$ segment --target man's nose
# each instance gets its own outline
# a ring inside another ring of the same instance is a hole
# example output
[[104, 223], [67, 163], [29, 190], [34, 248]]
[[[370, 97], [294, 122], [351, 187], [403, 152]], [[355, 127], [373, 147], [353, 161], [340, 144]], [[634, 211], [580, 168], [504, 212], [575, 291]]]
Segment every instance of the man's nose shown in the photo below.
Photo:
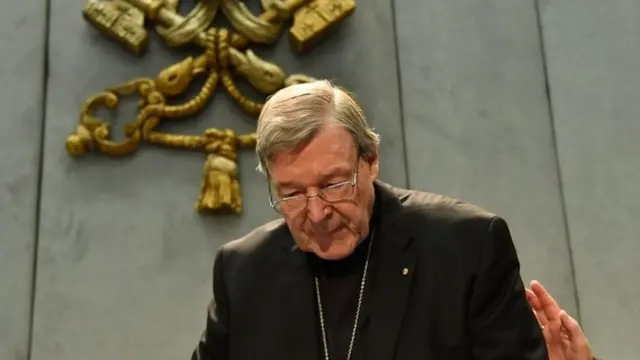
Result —
[[317, 224], [323, 222], [327, 215], [327, 205], [321, 197], [317, 196], [312, 196], [308, 198], [307, 208], [308, 212], [308, 217], [312, 222]]

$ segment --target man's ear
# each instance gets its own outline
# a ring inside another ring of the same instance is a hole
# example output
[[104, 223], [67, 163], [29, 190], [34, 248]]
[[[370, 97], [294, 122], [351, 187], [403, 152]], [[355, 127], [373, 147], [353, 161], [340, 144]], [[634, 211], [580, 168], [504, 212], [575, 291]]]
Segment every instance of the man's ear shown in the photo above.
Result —
[[377, 180], [379, 176], [379, 162], [378, 149], [376, 148], [366, 159], [367, 162], [369, 167], [370, 176], [370, 180], [373, 181]]

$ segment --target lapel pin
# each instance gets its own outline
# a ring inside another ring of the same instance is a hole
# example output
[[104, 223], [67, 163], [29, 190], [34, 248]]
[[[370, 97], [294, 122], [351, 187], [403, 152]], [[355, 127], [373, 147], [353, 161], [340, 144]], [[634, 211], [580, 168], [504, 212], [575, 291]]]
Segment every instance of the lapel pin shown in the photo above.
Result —
[[404, 268], [402, 271], [402, 275], [407, 275], [409, 272], [408, 268]]

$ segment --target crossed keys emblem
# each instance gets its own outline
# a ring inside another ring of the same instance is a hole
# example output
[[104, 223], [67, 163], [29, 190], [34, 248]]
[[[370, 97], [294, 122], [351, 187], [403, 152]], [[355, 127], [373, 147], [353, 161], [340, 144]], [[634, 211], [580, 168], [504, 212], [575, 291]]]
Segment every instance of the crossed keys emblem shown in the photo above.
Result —
[[[254, 148], [256, 141], [255, 133], [237, 134], [231, 129], [206, 129], [202, 135], [187, 135], [157, 131], [156, 127], [163, 121], [181, 119], [197, 114], [207, 105], [220, 85], [225, 89], [245, 113], [257, 117], [264, 103], [253, 100], [241, 93], [235, 82], [235, 77], [243, 78], [262, 94], [269, 95], [286, 86], [316, 80], [304, 74], [287, 74], [277, 65], [259, 57], [247, 47], [251, 44], [273, 44], [279, 37], [285, 24], [292, 22], [289, 35], [293, 50], [299, 53], [307, 51], [334, 26], [341, 22], [355, 11], [355, 0], [261, 0], [263, 12], [256, 17], [241, 0], [199, 0], [188, 14], [183, 16], [178, 12], [179, 0], [89, 0], [83, 11], [84, 19], [135, 55], [143, 55], [150, 40], [144, 22], [152, 22], [157, 32], [171, 49], [194, 43], [204, 50], [202, 55], [196, 57], [190, 56], [162, 70], [155, 78], [143, 77], [109, 88], [89, 98], [82, 106], [76, 131], [66, 139], [66, 149], [70, 156], [81, 156], [93, 151], [115, 157], [132, 154], [144, 143], [174, 148], [205, 151], [206, 156], [199, 196], [194, 207], [198, 212], [228, 212], [238, 214], [243, 210], [238, 176], [237, 151], [244, 148]], [[137, 118], [124, 126], [124, 141], [111, 140], [111, 125], [93, 114], [98, 107], [117, 108], [122, 98], [128, 96], [140, 96]], [[194, 79], [204, 76], [204, 83], [197, 93], [181, 104], [168, 104], [167, 99], [183, 94]], [[231, 25], [231, 29], [212, 27], [213, 22], [220, 10]]]

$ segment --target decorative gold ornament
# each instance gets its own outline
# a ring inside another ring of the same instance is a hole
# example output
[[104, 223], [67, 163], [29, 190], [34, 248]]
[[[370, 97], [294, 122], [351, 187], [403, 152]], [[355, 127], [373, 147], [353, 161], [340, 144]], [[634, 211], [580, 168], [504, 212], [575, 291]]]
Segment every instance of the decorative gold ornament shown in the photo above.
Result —
[[[241, 213], [242, 204], [238, 180], [237, 151], [243, 148], [253, 148], [256, 142], [255, 133], [239, 135], [228, 129], [206, 129], [203, 135], [184, 135], [155, 131], [162, 120], [185, 118], [201, 111], [212, 98], [220, 82], [224, 88], [246, 113], [257, 117], [264, 103], [254, 101], [243, 95], [235, 84], [233, 75], [242, 77], [264, 95], [269, 95], [286, 86], [316, 80], [304, 74], [287, 75], [280, 67], [259, 57], [246, 47], [251, 43], [272, 44], [278, 39], [285, 23], [291, 19], [290, 41], [295, 52], [301, 53], [306, 51], [331, 28], [341, 22], [355, 10], [355, 0], [260, 0], [264, 11], [258, 16], [253, 15], [241, 0], [199, 0], [185, 17], [178, 13], [179, 0], [90, 0], [85, 7], [83, 13], [85, 19], [134, 54], [141, 55], [146, 51], [149, 37], [144, 23], [147, 19], [153, 22], [157, 32], [172, 49], [193, 43], [205, 49], [199, 57], [189, 57], [162, 70], [156, 78], [139, 78], [108, 89], [88, 99], [82, 107], [77, 128], [66, 140], [66, 150], [73, 157], [96, 151], [114, 157], [128, 155], [136, 151], [142, 142], [168, 147], [206, 151], [207, 155], [199, 197], [195, 207], [198, 211]], [[110, 124], [99, 119], [93, 112], [99, 107], [116, 108], [124, 96], [141, 96], [136, 120], [124, 126], [125, 140], [118, 142], [111, 140]], [[201, 76], [206, 77], [204, 84], [197, 94], [183, 104], [169, 106], [166, 99], [183, 94], [195, 78]], [[231, 25], [232, 29], [216, 28], [211, 25], [220, 9]]]

